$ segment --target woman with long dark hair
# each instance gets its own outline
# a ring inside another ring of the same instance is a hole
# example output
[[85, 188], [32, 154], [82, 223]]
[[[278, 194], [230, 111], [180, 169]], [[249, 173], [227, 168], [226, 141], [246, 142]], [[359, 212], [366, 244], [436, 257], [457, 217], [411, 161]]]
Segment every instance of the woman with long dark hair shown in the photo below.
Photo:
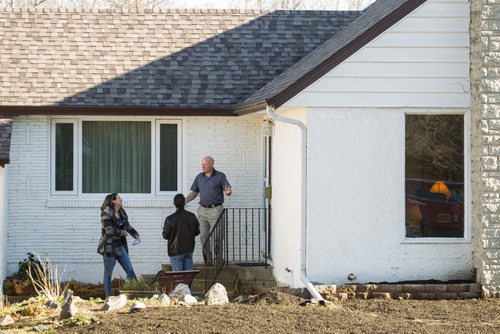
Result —
[[129, 224], [128, 217], [123, 207], [123, 200], [117, 193], [113, 193], [106, 196], [101, 207], [101, 219], [102, 229], [97, 252], [103, 256], [104, 266], [104, 274], [103, 283], [106, 298], [111, 296], [111, 283], [113, 270], [117, 260], [126, 273], [128, 278], [132, 280], [138, 280], [132, 266], [128, 253], [128, 249], [126, 237], [129, 234], [138, 241], [140, 241], [139, 233]]

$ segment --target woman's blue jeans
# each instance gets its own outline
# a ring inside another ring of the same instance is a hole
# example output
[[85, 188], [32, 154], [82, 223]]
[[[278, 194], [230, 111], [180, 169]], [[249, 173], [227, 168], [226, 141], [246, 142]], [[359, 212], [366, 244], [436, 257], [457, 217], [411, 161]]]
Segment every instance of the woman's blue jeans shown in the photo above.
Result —
[[112, 295], [111, 288], [112, 275], [114, 267], [117, 260], [127, 275], [128, 279], [137, 280], [137, 278], [132, 266], [129, 256], [127, 252], [123, 246], [120, 247], [121, 252], [122, 256], [109, 256], [105, 255], [103, 256], [104, 264], [104, 276], [103, 281], [105, 296], [108, 297]]
[[172, 271], [192, 270], [193, 264], [193, 254], [191, 251], [190, 253], [186, 253], [174, 256], [170, 256], [170, 262], [172, 267]]

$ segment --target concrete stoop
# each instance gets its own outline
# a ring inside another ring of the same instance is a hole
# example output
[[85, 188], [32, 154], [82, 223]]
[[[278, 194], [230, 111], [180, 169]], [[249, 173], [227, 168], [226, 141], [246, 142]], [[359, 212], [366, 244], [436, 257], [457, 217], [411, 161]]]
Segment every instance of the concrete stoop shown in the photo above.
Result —
[[317, 285], [315, 286], [318, 291], [325, 299], [330, 300], [363, 299], [369, 299], [373, 298], [384, 299], [409, 299], [428, 300], [451, 299], [464, 299], [481, 298], [482, 294], [482, 288], [481, 284], [471, 283], [460, 283], [458, 284], [358, 284], [336, 285]]
[[[242, 293], [246, 294], [264, 291], [271, 288], [276, 287], [276, 282], [273, 276], [271, 267], [257, 266], [245, 266], [231, 265], [228, 267], [224, 267], [220, 273], [216, 282], [221, 284], [225, 287], [228, 294], [232, 296]], [[194, 264], [193, 269], [201, 271], [195, 277], [192, 283], [191, 288], [194, 295], [200, 295], [204, 293], [205, 289], [205, 276], [206, 274], [204, 266]], [[170, 265], [164, 264], [161, 268], [169, 272], [171, 269]]]

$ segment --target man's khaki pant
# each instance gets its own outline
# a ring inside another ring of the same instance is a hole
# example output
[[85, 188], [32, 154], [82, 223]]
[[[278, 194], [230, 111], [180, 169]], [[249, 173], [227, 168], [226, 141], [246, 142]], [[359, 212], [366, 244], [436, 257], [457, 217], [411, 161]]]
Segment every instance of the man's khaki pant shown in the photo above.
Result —
[[[218, 206], [213, 208], [206, 208], [202, 206], [199, 206], [198, 211], [198, 218], [200, 225], [200, 240], [202, 248], [208, 238], [209, 234], [211, 230], [214, 226], [223, 210], [223, 205]], [[211, 251], [209, 248], [208, 252], [203, 251], [204, 262], [208, 261], [210, 265], [213, 261]], [[217, 249], [221, 247], [219, 240], [213, 239], [211, 247]]]

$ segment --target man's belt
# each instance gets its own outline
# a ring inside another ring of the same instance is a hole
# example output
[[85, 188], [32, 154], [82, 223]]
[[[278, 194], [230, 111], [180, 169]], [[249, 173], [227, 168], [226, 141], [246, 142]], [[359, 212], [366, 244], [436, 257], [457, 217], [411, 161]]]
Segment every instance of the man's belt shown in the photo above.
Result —
[[208, 205], [203, 205], [199, 204], [203, 207], [206, 208], [214, 208], [218, 206], [222, 205], [222, 203], [218, 204]]

